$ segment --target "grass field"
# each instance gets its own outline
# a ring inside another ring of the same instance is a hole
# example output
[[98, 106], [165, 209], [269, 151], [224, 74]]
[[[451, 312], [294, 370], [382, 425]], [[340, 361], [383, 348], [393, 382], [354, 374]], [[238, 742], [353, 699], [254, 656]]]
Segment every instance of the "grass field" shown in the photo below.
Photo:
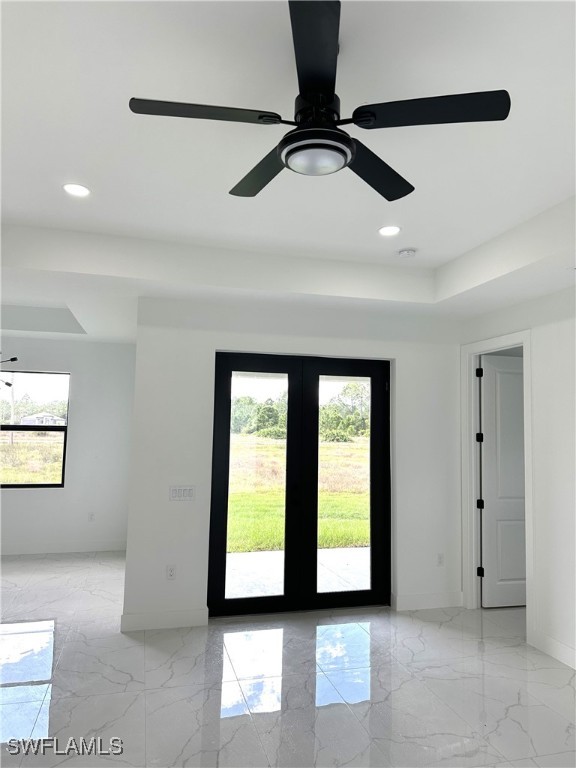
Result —
[[[285, 441], [261, 438], [248, 435], [231, 435], [228, 525], [228, 552], [241, 552], [284, 549], [284, 509]], [[367, 438], [357, 438], [348, 443], [321, 443], [319, 458], [319, 548], [369, 546], [369, 442]]]
[[63, 433], [46, 435], [32, 432], [13, 432], [14, 441], [10, 443], [10, 436], [9, 432], [3, 432], [0, 441], [0, 479], [3, 484], [56, 484], [61, 482], [62, 476]]

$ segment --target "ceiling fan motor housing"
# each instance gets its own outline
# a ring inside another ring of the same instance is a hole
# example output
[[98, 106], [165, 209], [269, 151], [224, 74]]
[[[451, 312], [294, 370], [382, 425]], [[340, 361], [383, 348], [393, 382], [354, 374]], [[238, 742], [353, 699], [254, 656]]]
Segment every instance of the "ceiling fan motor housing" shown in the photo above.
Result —
[[320, 92], [307, 94], [306, 97], [300, 94], [296, 97], [294, 111], [296, 124], [303, 127], [309, 127], [326, 125], [328, 126], [332, 125], [340, 119], [340, 98], [335, 94], [327, 95]]
[[297, 128], [285, 135], [278, 145], [278, 154], [281, 161], [287, 168], [301, 174], [318, 176], [331, 174], [347, 166], [354, 159], [355, 151], [354, 141], [344, 132], [335, 128]]

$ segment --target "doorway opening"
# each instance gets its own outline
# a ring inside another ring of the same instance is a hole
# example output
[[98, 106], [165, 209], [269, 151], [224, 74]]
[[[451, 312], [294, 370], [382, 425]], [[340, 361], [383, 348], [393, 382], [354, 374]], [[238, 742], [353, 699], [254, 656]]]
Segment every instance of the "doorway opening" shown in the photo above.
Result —
[[231, 353], [217, 353], [208, 592], [210, 616], [390, 603], [390, 537], [389, 362], [380, 361]]
[[523, 352], [521, 346], [493, 352], [478, 356], [477, 380], [478, 430], [477, 437], [478, 463], [478, 504], [480, 559], [479, 569], [481, 608], [521, 607], [526, 605], [525, 483], [524, 454]]
[[534, 630], [533, 533], [531, 383], [531, 331], [522, 331], [465, 345], [461, 347], [462, 521], [462, 579], [464, 608], [492, 610], [494, 619], [506, 621], [521, 635], [525, 634], [529, 643]]

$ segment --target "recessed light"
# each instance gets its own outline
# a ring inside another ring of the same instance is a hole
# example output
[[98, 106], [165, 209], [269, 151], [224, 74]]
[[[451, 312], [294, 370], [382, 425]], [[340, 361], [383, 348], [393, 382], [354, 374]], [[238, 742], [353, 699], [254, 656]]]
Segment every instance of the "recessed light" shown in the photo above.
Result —
[[78, 184], [73, 184], [72, 183], [63, 185], [63, 188], [69, 195], [77, 197], [85, 197], [90, 194], [90, 190], [86, 187]]
[[393, 236], [397, 235], [400, 231], [400, 227], [394, 225], [382, 226], [379, 230], [378, 229], [379, 234], [386, 237]]

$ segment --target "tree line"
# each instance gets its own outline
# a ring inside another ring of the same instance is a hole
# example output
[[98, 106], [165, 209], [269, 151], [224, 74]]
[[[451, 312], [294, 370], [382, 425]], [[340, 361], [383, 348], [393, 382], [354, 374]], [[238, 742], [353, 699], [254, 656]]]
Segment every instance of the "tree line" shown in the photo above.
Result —
[[[7, 424], [12, 422], [16, 424], [20, 424], [23, 417], [42, 412], [47, 412], [62, 418], [67, 418], [68, 401], [62, 400], [38, 403], [32, 400], [28, 394], [24, 394], [20, 399], [14, 401], [13, 407], [10, 400], [1, 399], [0, 404], [0, 418], [2, 423]], [[14, 410], [13, 420], [12, 418], [12, 406]]]
[[[319, 408], [319, 428], [321, 440], [331, 442], [347, 442], [356, 437], [369, 435], [370, 423], [370, 392], [368, 383], [354, 381], [346, 384], [338, 395]], [[287, 422], [287, 393], [283, 393], [277, 400], [270, 398], [261, 403], [248, 395], [232, 398], [231, 419], [231, 432], [235, 434], [251, 434], [276, 439], [285, 439]]]

